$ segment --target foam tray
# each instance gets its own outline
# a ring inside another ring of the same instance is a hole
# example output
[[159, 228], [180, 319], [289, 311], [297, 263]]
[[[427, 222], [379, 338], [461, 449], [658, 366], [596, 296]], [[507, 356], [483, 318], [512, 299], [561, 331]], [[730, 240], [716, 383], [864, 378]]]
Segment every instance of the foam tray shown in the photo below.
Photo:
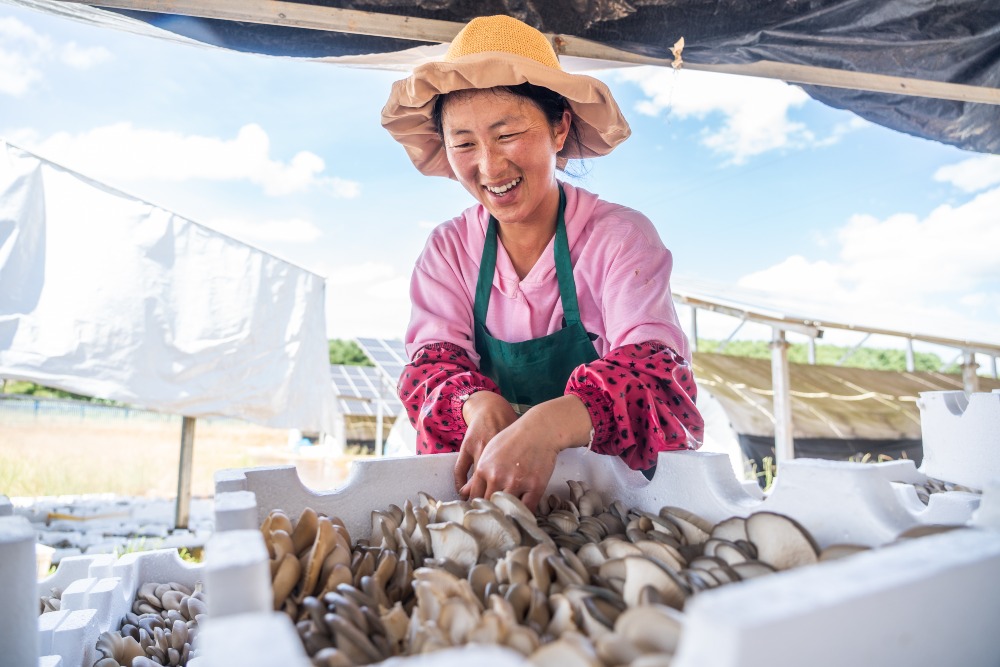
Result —
[[[849, 664], [1000, 665], [1000, 644], [987, 626], [1000, 616], [1000, 532], [971, 528], [909, 542], [836, 561], [729, 586], [697, 596], [689, 604], [685, 634], [673, 663], [675, 667], [767, 665], [771, 667], [830, 666]], [[714, 521], [764, 510], [791, 515], [810, 530], [822, 547], [839, 542], [881, 546], [909, 527], [937, 523], [967, 524], [980, 504], [979, 495], [955, 492], [932, 495], [929, 506], [920, 503], [910, 483], [926, 480], [910, 460], [871, 465], [798, 459], [784, 464], [774, 489], [763, 501], [748, 494], [734, 476], [726, 455], [689, 452], [662, 454], [655, 477], [651, 481], [608, 458], [575, 449], [561, 454], [547, 492], [566, 493], [566, 479], [580, 480], [631, 507], [655, 511], [666, 504], [682, 507]], [[291, 466], [220, 471], [216, 476], [216, 526], [257, 526], [271, 509], [282, 509], [294, 519], [305, 506], [342, 518], [354, 539], [368, 537], [371, 511], [416, 499], [421, 490], [441, 500], [456, 499], [451, 472], [457, 454], [356, 462], [345, 485], [327, 492], [307, 489]], [[288, 667], [309, 667], [288, 618], [266, 611], [238, 617], [270, 629], [267, 656], [278, 656]], [[525, 664], [501, 648], [471, 647], [433, 656], [456, 666], [474, 659], [481, 665]], [[245, 654], [232, 633], [207, 634], [204, 649], [210, 655]], [[984, 499], [979, 515], [996, 516], [997, 498]], [[270, 662], [249, 653], [240, 663], [246, 667], [263, 667]], [[401, 667], [422, 664], [426, 657], [394, 659]], [[253, 531], [240, 531], [249, 540]]]
[[154, 551], [129, 553], [119, 558], [109, 555], [69, 557], [63, 560], [54, 574], [38, 582], [37, 591], [39, 595], [48, 595], [53, 587], [62, 589], [61, 610], [38, 615], [38, 631], [40, 652], [44, 659], [58, 658], [60, 667], [90, 667], [96, 660], [96, 642], [101, 633], [118, 627], [125, 614], [130, 608], [138, 588], [149, 582], [178, 582], [192, 589], [204, 577], [204, 565], [184, 562], [174, 548]]

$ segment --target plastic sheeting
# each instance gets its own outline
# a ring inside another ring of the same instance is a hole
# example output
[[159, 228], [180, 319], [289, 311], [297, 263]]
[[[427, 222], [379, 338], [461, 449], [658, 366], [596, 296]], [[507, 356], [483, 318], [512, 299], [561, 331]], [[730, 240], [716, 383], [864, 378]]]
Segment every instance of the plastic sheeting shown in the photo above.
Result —
[[[701, 64], [779, 62], [988, 87], [1000, 89], [1000, 3], [977, 0], [937, 0], [933, 2], [901, 2], [897, 0], [789, 0], [785, 2], [749, 2], [742, 0], [459, 0], [309, 0], [311, 4], [465, 23], [478, 15], [510, 14], [544, 31], [577, 36], [635, 53], [670, 59], [670, 48], [681, 35], [685, 38], [684, 61]], [[163, 29], [159, 32], [233, 50], [284, 56], [329, 58], [404, 52], [421, 44], [414, 41], [133, 11], [110, 12], [48, 0], [12, 0], [20, 4], [82, 20], [142, 32], [145, 24]], [[851, 111], [871, 121], [906, 133], [981, 152], [1000, 153], [1000, 106], [811, 86], [803, 87], [811, 96], [826, 104]], [[380, 66], [378, 59], [366, 58], [368, 66]]]
[[22, 380], [189, 417], [231, 416], [268, 426], [331, 432], [334, 405], [329, 373], [322, 278], [198, 224], [86, 178], [0, 140], [0, 377]]

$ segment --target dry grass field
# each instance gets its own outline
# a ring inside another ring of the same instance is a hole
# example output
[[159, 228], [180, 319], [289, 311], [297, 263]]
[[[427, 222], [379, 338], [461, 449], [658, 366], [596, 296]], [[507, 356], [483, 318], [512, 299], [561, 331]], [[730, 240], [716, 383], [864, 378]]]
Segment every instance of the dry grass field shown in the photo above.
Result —
[[[121, 421], [0, 419], [0, 494], [12, 497], [105, 494], [168, 498], [176, 495], [181, 426], [179, 417], [168, 421], [138, 420]], [[231, 420], [200, 420], [196, 423], [193, 468], [192, 494], [199, 498], [213, 495], [213, 475], [217, 469], [295, 463], [305, 481], [316, 488], [330, 488], [346, 477], [349, 460], [294, 456], [287, 447], [287, 430], [265, 428]]]

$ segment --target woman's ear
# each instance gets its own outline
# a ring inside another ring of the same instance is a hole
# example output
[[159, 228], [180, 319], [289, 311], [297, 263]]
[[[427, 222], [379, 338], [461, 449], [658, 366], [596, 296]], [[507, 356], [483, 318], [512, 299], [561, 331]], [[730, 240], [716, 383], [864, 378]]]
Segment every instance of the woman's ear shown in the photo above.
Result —
[[553, 136], [557, 153], [562, 151], [569, 134], [572, 123], [572, 113], [568, 110], [564, 110], [560, 121], [553, 126]]

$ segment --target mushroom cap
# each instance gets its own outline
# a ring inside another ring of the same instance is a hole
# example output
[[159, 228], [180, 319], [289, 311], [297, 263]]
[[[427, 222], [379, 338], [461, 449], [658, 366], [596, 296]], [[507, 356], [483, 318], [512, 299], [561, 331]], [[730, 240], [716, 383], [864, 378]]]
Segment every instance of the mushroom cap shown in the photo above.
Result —
[[666, 567], [654, 561], [643, 556], [629, 556], [624, 558], [625, 580], [622, 595], [626, 603], [631, 607], [639, 604], [640, 592], [646, 586], [651, 586], [661, 594], [666, 604], [677, 609], [681, 609], [687, 597], [691, 592], [679, 576]]
[[786, 516], [770, 512], [758, 512], [747, 518], [746, 528], [749, 541], [757, 548], [758, 560], [770, 565], [778, 570], [782, 570], [818, 562], [819, 549], [810, 534], [797, 522]]
[[652, 652], [675, 653], [683, 628], [683, 615], [671, 608], [661, 605], [631, 607], [619, 615], [615, 623], [615, 633], [632, 642], [642, 653]]
[[748, 540], [746, 529], [746, 519], [738, 516], [733, 516], [715, 525], [710, 532], [710, 537], [724, 539], [733, 542], [740, 540]]
[[479, 509], [469, 511], [465, 513], [462, 526], [475, 536], [479, 544], [480, 552], [492, 551], [504, 553], [519, 545], [521, 538], [520, 532], [513, 522], [496, 509]]
[[519, 518], [523, 521], [537, 526], [537, 521], [534, 515], [531, 511], [521, 500], [509, 493], [501, 491], [497, 491], [491, 495], [490, 500], [503, 514], [513, 519]]
[[829, 546], [822, 550], [819, 556], [819, 561], [822, 562], [833, 560], [850, 556], [860, 552], [870, 550], [867, 546], [852, 544], [835, 544]]
[[435, 558], [445, 558], [454, 562], [468, 571], [478, 562], [480, 548], [475, 536], [461, 525], [453, 522], [431, 524], [427, 525], [431, 538], [431, 549]]
[[590, 641], [578, 633], [570, 631], [565, 633], [558, 639], [542, 646], [528, 657], [528, 663], [542, 667], [549, 667], [556, 664], [560, 667], [600, 667], [601, 663]]

